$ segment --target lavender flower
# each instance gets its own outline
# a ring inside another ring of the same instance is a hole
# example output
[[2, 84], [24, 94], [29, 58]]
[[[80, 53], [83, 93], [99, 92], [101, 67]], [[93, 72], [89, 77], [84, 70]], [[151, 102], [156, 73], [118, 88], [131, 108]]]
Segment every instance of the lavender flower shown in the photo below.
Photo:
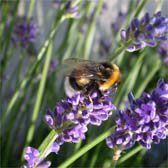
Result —
[[40, 154], [38, 150], [32, 147], [26, 147], [24, 157], [25, 161], [26, 159], [28, 163], [28, 166], [21, 166], [24, 168], [34, 168], [35, 166], [37, 167], [41, 167], [46, 168], [50, 167], [51, 163], [50, 161], [44, 161], [45, 158], [52, 152], [56, 153], [57, 154], [60, 148], [61, 147], [57, 144], [59, 143], [54, 142], [51, 146], [47, 151], [45, 154], [45, 155], [40, 161], [38, 158]]
[[136, 18], [132, 20], [130, 27], [126, 30], [121, 30], [120, 34], [122, 39], [124, 42], [128, 52], [133, 52], [140, 49], [144, 48], [145, 46], [154, 47], [156, 46], [157, 42], [158, 41], [167, 39], [166, 34], [167, 31], [168, 33], [168, 17], [162, 16], [160, 11], [152, 17], [149, 16], [149, 12], [148, 14], [147, 12], [141, 20], [139, 20]]
[[79, 12], [78, 14], [78, 9], [79, 9], [77, 5], [74, 5], [72, 0], [70, 0], [66, 3], [65, 8], [65, 18], [79, 18], [80, 16]]
[[119, 30], [120, 30], [121, 26], [128, 14], [128, 12], [124, 13], [120, 11], [118, 14], [118, 16], [115, 21], [115, 22], [111, 24], [111, 28], [115, 35]]
[[68, 98], [64, 100], [57, 104], [53, 112], [49, 109], [45, 117], [45, 121], [49, 126], [50, 127], [54, 129], [61, 129], [63, 130], [60, 136], [61, 141], [77, 143], [81, 139], [85, 139], [85, 134], [87, 131], [87, 125], [90, 124], [99, 126], [102, 122], [103, 121], [107, 120], [112, 113], [112, 110], [115, 110], [116, 108], [111, 102], [111, 98], [109, 97], [110, 91], [108, 91], [101, 96], [99, 92], [98, 91], [94, 91], [88, 96], [83, 96], [82, 94], [78, 94], [72, 97], [73, 98]]
[[80, 139], [85, 139], [85, 133], [86, 133], [88, 129], [87, 130], [87, 126], [78, 124], [77, 123], [74, 127], [70, 128], [64, 130], [63, 133], [60, 134], [57, 140], [58, 143], [68, 142], [75, 143], [79, 143]]
[[36, 23], [34, 23], [32, 19], [28, 20], [25, 19], [27, 18], [22, 18], [24, 19], [20, 19], [17, 21], [12, 34], [12, 40], [14, 44], [14, 45], [19, 46], [19, 45], [24, 48], [28, 48], [30, 44], [32, 44], [35, 40], [37, 35], [38, 29]]
[[122, 151], [123, 150], [132, 147], [136, 141], [140, 143], [144, 148], [150, 149], [151, 147], [151, 143], [159, 143], [161, 139], [165, 139], [166, 137], [166, 131], [168, 131], [168, 83], [166, 84], [163, 80], [159, 80], [158, 84], [158, 88], [153, 91], [151, 95], [146, 93], [143, 93], [141, 98], [137, 99], [136, 100], [130, 92], [128, 96], [129, 102], [129, 103], [125, 109], [125, 110], [119, 112], [119, 118], [116, 122], [117, 126], [115, 132], [113, 132], [111, 136], [106, 139], [106, 142], [109, 148], [118, 149]]
[[164, 63], [167, 64], [168, 64], [168, 41], [163, 41], [165, 42], [161, 42], [160, 45], [160, 46], [157, 50], [160, 55], [162, 58]]

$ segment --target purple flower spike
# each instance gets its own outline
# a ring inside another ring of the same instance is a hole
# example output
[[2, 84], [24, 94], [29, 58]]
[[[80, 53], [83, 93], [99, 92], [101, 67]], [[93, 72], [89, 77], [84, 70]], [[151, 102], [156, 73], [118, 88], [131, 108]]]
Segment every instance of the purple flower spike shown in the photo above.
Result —
[[34, 168], [35, 166], [40, 167], [46, 168], [50, 167], [51, 163], [50, 161], [45, 161], [47, 162], [42, 161], [45, 159], [39, 160], [38, 157], [40, 154], [38, 150], [34, 148], [30, 147], [26, 147], [25, 151], [24, 158], [28, 163], [28, 166], [21, 166], [24, 168]]
[[166, 34], [168, 31], [168, 17], [162, 16], [160, 11], [152, 17], [151, 18], [147, 12], [144, 17], [140, 20], [139, 20], [136, 18], [131, 22], [130, 27], [126, 30], [121, 30], [120, 36], [124, 43], [127, 48], [126, 50], [129, 52], [133, 52], [143, 48], [147, 46], [151, 47], [155, 47], [156, 46], [158, 41], [162, 41], [167, 39]]
[[30, 167], [34, 167], [36, 163], [37, 164], [39, 162], [38, 157], [40, 154], [37, 149], [31, 147], [27, 147], [25, 150], [25, 152], [24, 159], [27, 160], [29, 168]]
[[85, 134], [87, 131], [87, 125], [90, 124], [99, 126], [102, 122], [106, 120], [112, 115], [112, 111], [117, 109], [116, 108], [112, 103], [109, 94], [111, 93], [109, 90], [105, 92], [104, 91], [102, 96], [99, 92], [100, 91], [96, 90], [94, 91], [93, 91], [88, 95], [77, 94], [70, 98], [68, 97], [67, 99], [63, 100], [55, 106], [55, 110], [52, 112], [48, 110], [45, 116], [45, 121], [48, 126], [54, 129], [61, 129], [65, 130], [61, 133], [56, 142], [60, 145], [61, 144], [63, 144], [63, 142], [67, 142], [78, 143], [81, 139], [85, 139]]
[[128, 103], [124, 110], [119, 112], [119, 118], [116, 122], [117, 126], [115, 131], [113, 132], [111, 136], [107, 138], [106, 143], [109, 148], [111, 148], [123, 150], [132, 147], [137, 140], [144, 148], [150, 149], [151, 147], [151, 143], [159, 143], [161, 139], [165, 139], [166, 137], [166, 133], [168, 130], [168, 83], [164, 83], [163, 79], [158, 81], [158, 87], [153, 91], [151, 95], [149, 94], [143, 93], [140, 99], [135, 99], [132, 93], [128, 94], [129, 105]]
[[28, 166], [21, 166], [24, 168], [32, 168], [36, 167], [47, 168], [51, 166], [51, 162], [49, 161], [44, 161], [44, 160], [50, 153], [54, 152], [56, 155], [60, 149], [60, 144], [58, 142], [54, 142], [45, 153], [43, 158], [40, 161], [38, 158], [40, 154], [38, 150], [32, 147], [26, 147], [25, 151], [24, 158], [28, 163]]
[[15, 46], [20, 46], [24, 48], [28, 48], [33, 42], [35, 42], [38, 31], [38, 27], [37, 27], [36, 23], [34, 23], [32, 19], [28, 21], [28, 20], [25, 19], [27, 18], [22, 18], [24, 19], [20, 19], [16, 22], [16, 26], [15, 24], [14, 29], [12, 33], [12, 42], [13, 42]]

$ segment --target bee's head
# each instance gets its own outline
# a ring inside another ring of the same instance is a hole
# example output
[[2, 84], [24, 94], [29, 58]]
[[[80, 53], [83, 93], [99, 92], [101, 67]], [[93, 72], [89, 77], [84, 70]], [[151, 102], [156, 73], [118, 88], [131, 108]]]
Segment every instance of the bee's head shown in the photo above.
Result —
[[112, 64], [105, 62], [103, 63], [101, 63], [99, 67], [99, 71], [102, 75], [103, 78], [106, 79], [110, 78], [111, 74], [112, 74], [113, 70]]

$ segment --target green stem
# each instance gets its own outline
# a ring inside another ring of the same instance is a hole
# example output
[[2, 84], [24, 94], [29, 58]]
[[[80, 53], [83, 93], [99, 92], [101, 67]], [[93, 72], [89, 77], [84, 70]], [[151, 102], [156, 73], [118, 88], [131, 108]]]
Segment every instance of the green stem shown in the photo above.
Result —
[[122, 100], [123, 100], [128, 93], [129, 92], [131, 91], [135, 83], [138, 76], [138, 74], [140, 70], [140, 68], [143, 62], [143, 58], [144, 58], [146, 54], [144, 51], [139, 57], [131, 70], [126, 79], [120, 88], [120, 90], [119, 90], [116, 98], [114, 104], [115, 104], [119, 105], [121, 101]]
[[21, 1], [17, 0], [15, 4], [13, 14], [14, 12], [13, 18], [10, 23], [7, 33], [5, 37], [5, 38], [6, 39], [1, 42], [5, 44], [1, 46], [3, 46], [3, 58], [1, 60], [1, 72], [2, 76], [4, 71], [5, 71], [6, 66], [9, 61], [8, 60], [8, 48], [10, 43], [12, 31], [17, 17], [17, 12], [19, 4], [19, 2]]
[[97, 146], [95, 153], [92, 158], [90, 163], [89, 168], [93, 168], [97, 160], [98, 156], [99, 153], [102, 146], [103, 145], [98, 145], [100, 146]]
[[128, 152], [118, 160], [118, 165], [122, 163], [130, 158], [137, 153], [143, 149], [143, 147], [141, 146], [139, 146], [135, 148], [129, 152]]
[[79, 24], [79, 21], [74, 21], [76, 22], [72, 22], [74, 23], [72, 24], [70, 29], [69, 34], [68, 44], [72, 44], [71, 45], [67, 45], [67, 47], [66, 51], [64, 55], [61, 59], [61, 61], [62, 61], [68, 58], [72, 55], [73, 49], [75, 48], [77, 39], [77, 35], [75, 34], [77, 34], [76, 30]]
[[44, 140], [38, 149], [40, 153], [39, 160], [41, 160], [44, 156], [49, 147], [52, 145], [58, 136], [59, 133], [54, 130], [52, 130], [49, 134]]
[[68, 21], [68, 25], [66, 31], [64, 35], [64, 38], [62, 43], [57, 51], [59, 53], [65, 52], [64, 51], [65, 49], [68, 45], [68, 41], [70, 34], [70, 30], [73, 23], [74, 25], [74, 21], [75, 20], [71, 19]]
[[3, 4], [1, 8], [2, 8], [2, 14], [1, 12], [2, 18], [1, 16], [0, 30], [0, 49], [2, 49], [3, 43], [4, 42], [2, 38], [3, 38], [4, 30], [6, 24], [6, 20], [8, 15], [9, 9], [9, 5], [10, 4], [7, 3]]
[[148, 83], [149, 83], [156, 73], [160, 68], [161, 64], [161, 61], [159, 60], [157, 60], [153, 65], [148, 74], [146, 75], [145, 79], [142, 83], [138, 88], [134, 95], [138, 98], [142, 93], [146, 87]]
[[21, 51], [20, 55], [19, 56], [19, 60], [17, 68], [16, 81], [16, 86], [17, 86], [20, 80], [21, 72], [23, 59], [24, 58], [24, 54], [22, 52], [24, 51]]
[[91, 149], [97, 145], [109, 136], [110, 136], [113, 131], [114, 131], [115, 127], [115, 126], [113, 127], [100, 135], [95, 139], [93, 141], [86, 145], [77, 152], [70, 157], [60, 165], [57, 167], [62, 168], [64, 168], [69, 166], [70, 165], [79, 158]]
[[137, 8], [135, 12], [132, 17], [133, 18], [137, 18], [143, 8], [147, 2], [147, 0], [143, 0], [139, 1], [141, 2]]
[[28, 20], [31, 19], [33, 12], [33, 10], [35, 6], [35, 0], [31, 0], [29, 6], [27, 18]]
[[74, 153], [80, 148], [82, 144], [82, 140], [80, 140], [80, 142], [76, 144], [74, 149]]
[[111, 62], [115, 60], [115, 59], [121, 55], [123, 55], [125, 53], [125, 49], [124, 46], [120, 46], [122, 47], [116, 49], [114, 55], [113, 53], [113, 56], [111, 52], [109, 55], [110, 56], [112, 55], [112, 58], [111, 56], [109, 60]]
[[163, 4], [163, 0], [159, 0], [156, 8], [155, 13], [159, 12], [160, 11], [161, 11]]
[[110, 168], [115, 168], [117, 164], [118, 161], [113, 159], [112, 157], [111, 165]]
[[48, 70], [50, 63], [52, 51], [52, 44], [50, 44], [48, 48], [47, 55], [46, 54], [46, 59], [43, 70], [42, 74], [42, 78], [40, 83], [39, 86], [37, 97], [33, 112], [32, 117], [31, 124], [28, 131], [27, 135], [26, 142], [25, 146], [27, 146], [31, 141], [33, 137], [35, 128], [35, 122], [37, 119], [39, 113], [42, 100], [45, 86], [48, 72]]
[[96, 25], [96, 22], [97, 18], [99, 15], [101, 11], [103, 4], [103, 0], [99, 0], [98, 3], [96, 11], [94, 15], [93, 20], [88, 28], [88, 31], [86, 37], [84, 49], [84, 58], [87, 59], [89, 58], [93, 42]]

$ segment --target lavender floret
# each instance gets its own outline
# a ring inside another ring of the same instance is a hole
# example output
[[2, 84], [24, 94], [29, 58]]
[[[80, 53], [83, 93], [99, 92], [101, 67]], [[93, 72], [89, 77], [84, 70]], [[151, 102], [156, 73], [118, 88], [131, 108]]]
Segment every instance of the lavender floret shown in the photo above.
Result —
[[136, 18], [132, 20], [132, 21], [128, 29], [126, 30], [122, 29], [120, 33], [122, 41], [124, 42], [128, 52], [133, 52], [137, 50], [141, 49], [147, 46], [151, 47], [155, 47], [156, 46], [158, 41], [162, 41], [167, 39], [166, 34], [168, 31], [168, 17], [162, 16], [160, 11], [152, 17], [150, 17], [149, 13], [146, 13], [142, 19], [140, 20]]
[[28, 166], [22, 166], [22, 168], [29, 168], [40, 167], [47, 168], [51, 166], [51, 162], [49, 161], [44, 161], [47, 156], [51, 153], [53, 152], [57, 154], [60, 148], [60, 145], [56, 142], [54, 142], [49, 148], [46, 152], [43, 158], [40, 161], [38, 158], [40, 154], [38, 150], [36, 148], [30, 147], [31, 146], [25, 148], [24, 159], [28, 162]]
[[73, 1], [71, 0], [70, 0], [66, 3], [65, 7], [66, 17], [69, 18], [79, 18], [80, 16], [80, 14], [78, 12], [79, 7], [77, 5], [73, 5]]
[[28, 48], [30, 45], [31, 44], [35, 42], [37, 36], [38, 30], [37, 24], [33, 22], [33, 20], [32, 19], [28, 20], [27, 21], [26, 17], [22, 19], [20, 19], [17, 21], [12, 34], [12, 41], [14, 44], [14, 45], [23, 47], [24, 48]]
[[124, 110], [119, 112], [119, 118], [116, 122], [117, 126], [115, 131], [113, 132], [111, 136], [106, 139], [106, 142], [109, 148], [114, 148], [112, 149], [118, 148], [121, 150], [127, 149], [133, 146], [135, 142], [139, 142], [142, 146], [148, 149], [152, 148], [151, 147], [151, 143], [159, 143], [161, 139], [165, 139], [166, 137], [166, 133], [168, 130], [168, 84], [163, 81], [164, 80], [159, 80], [158, 84], [158, 88], [153, 91], [152, 94], [143, 93], [141, 97], [142, 98], [137, 99], [136, 100], [130, 92], [128, 96], [129, 104]]

